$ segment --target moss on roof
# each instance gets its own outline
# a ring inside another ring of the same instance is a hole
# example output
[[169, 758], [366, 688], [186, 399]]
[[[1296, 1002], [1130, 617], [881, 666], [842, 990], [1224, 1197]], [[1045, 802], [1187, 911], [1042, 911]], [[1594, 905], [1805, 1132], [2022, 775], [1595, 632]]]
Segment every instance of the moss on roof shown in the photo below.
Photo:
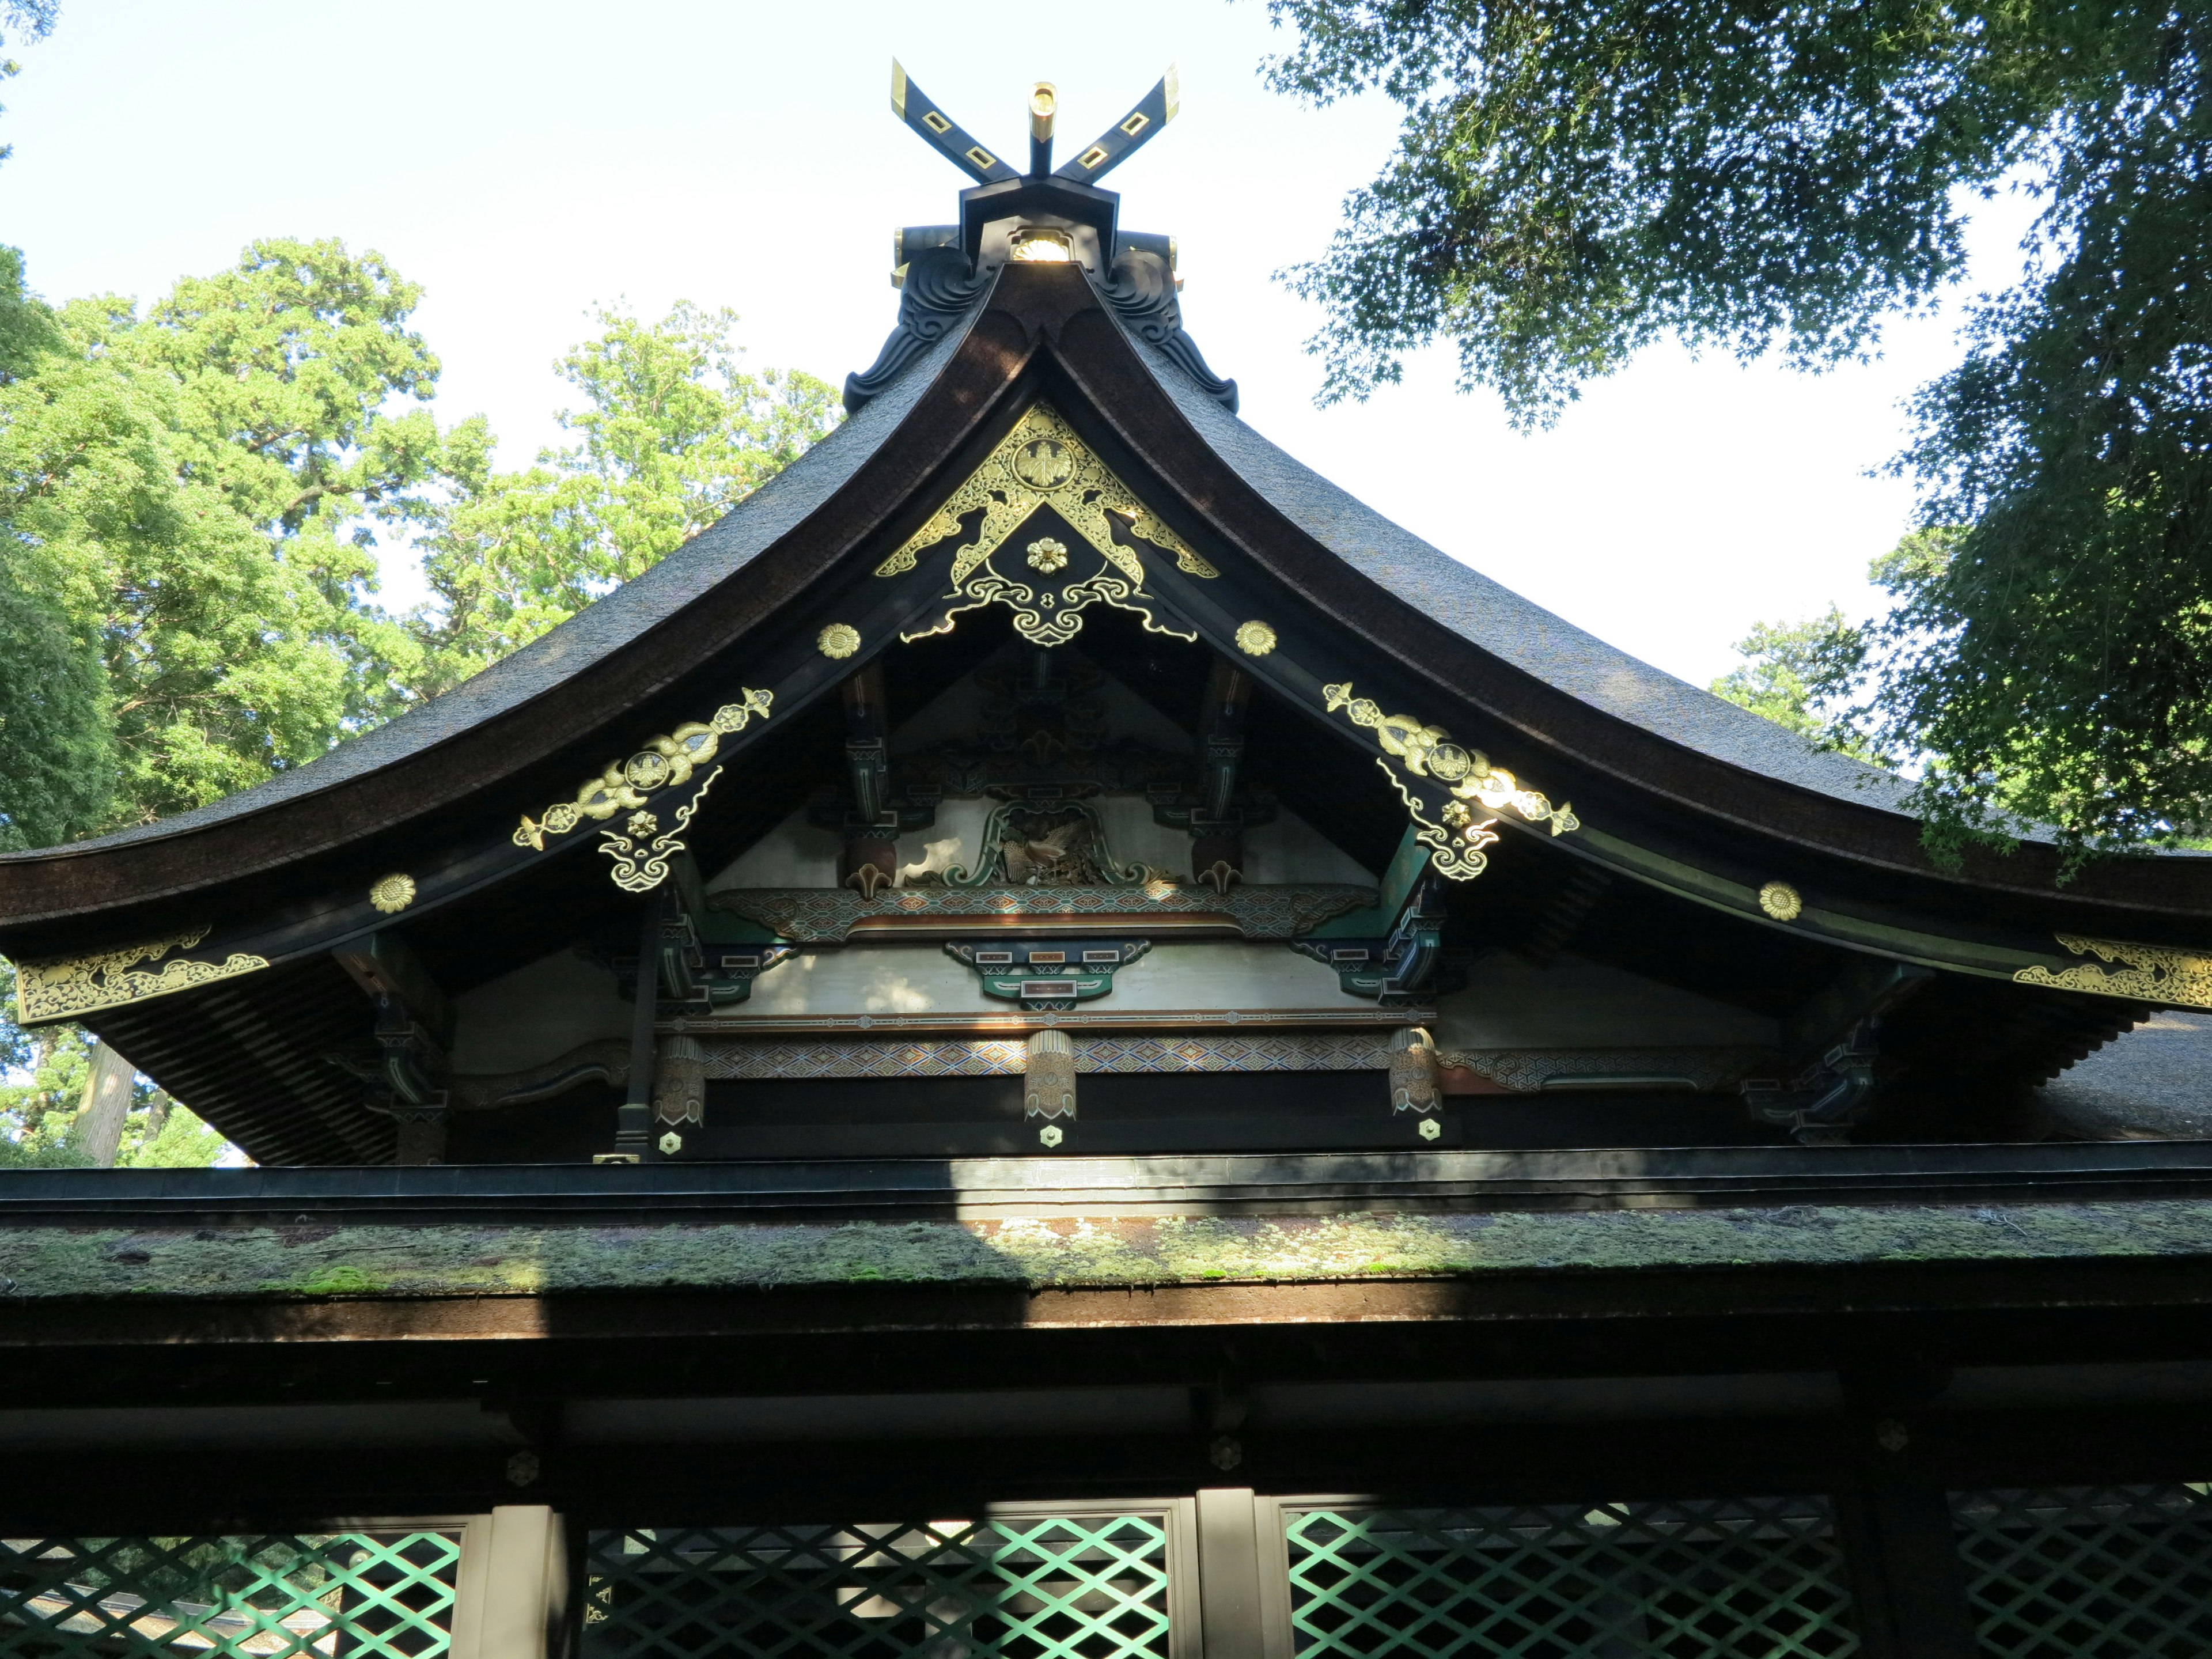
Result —
[[887, 1283], [1018, 1288], [1148, 1286], [1226, 1282], [1339, 1282], [1386, 1278], [1461, 1278], [1510, 1272], [2212, 1256], [2212, 1202], [2176, 1200], [2104, 1204], [1607, 1211], [1246, 1218], [1144, 1218], [568, 1226], [311, 1226], [125, 1231], [52, 1227], [0, 1229], [0, 1300], [143, 1296], [295, 1298], [483, 1296], [659, 1288], [761, 1288]]

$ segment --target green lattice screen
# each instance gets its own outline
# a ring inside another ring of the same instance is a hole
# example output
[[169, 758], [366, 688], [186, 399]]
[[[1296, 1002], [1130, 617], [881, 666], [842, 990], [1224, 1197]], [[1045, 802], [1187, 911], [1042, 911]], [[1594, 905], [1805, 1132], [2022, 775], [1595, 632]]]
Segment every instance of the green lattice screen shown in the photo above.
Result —
[[803, 1525], [597, 1532], [590, 1535], [583, 1641], [585, 1659], [702, 1659], [709, 1654], [759, 1659], [1169, 1659], [1169, 1551], [1166, 1522], [1156, 1516], [1127, 1514], [874, 1525]]
[[1850, 1655], [1858, 1650], [1851, 1601], [1826, 1500], [1803, 1497], [1717, 1501], [1433, 1509], [1285, 1509], [1292, 1636], [1300, 1659], [1434, 1659], [1511, 1655], [1514, 1659], [1774, 1659]]
[[107, 1659], [216, 1656], [284, 1659], [438, 1659], [448, 1650], [459, 1549], [459, 1530], [311, 1535], [0, 1539], [0, 1659], [44, 1659], [97, 1655]]
[[2212, 1486], [2178, 1484], [2032, 1490], [1978, 1491], [1953, 1493], [1950, 1505], [1982, 1651], [2004, 1659], [2195, 1659], [2212, 1650]]

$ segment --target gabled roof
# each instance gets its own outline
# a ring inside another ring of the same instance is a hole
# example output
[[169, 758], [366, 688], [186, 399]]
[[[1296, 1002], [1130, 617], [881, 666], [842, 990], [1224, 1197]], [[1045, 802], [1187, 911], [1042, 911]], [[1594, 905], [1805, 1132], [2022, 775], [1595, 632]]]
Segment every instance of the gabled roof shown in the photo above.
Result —
[[[531, 818], [658, 732], [772, 698], [773, 717], [721, 727], [725, 759], [799, 741], [811, 712], [833, 711], [838, 686], [942, 586], [935, 570], [886, 583], [884, 568], [1036, 404], [1048, 404], [1210, 572], [1160, 600], [1221, 653], [1246, 618], [1267, 618], [1283, 647], [1245, 665], [1296, 716], [1356, 746], [1355, 776], [1374, 785], [1375, 726], [1385, 715], [1446, 729], [1581, 819], [1567, 837], [1504, 814], [1499, 857], [1567, 861], [1732, 930], [1699, 949], [1751, 962], [1759, 942], [1940, 968], [2031, 1011], [2094, 1006], [2049, 1018], [2033, 1051], [2059, 1066], [2153, 1004], [2212, 997], [2212, 965], [2180, 950], [2212, 934], [2212, 861], [2179, 857], [2110, 862], [2064, 885], [2053, 849], [2033, 845], [1947, 873], [1930, 864], [1893, 779], [1831, 754], [1603, 644], [1395, 526], [1267, 442], [1224, 406], [1233, 397], [1182, 333], [1170, 282], [1136, 283], [1144, 250], [1103, 279], [1073, 264], [1007, 264], [988, 282], [909, 286], [899, 367], [885, 362], [853, 419], [692, 543], [522, 652], [419, 709], [238, 797], [139, 831], [0, 860], [0, 952], [37, 963], [198, 930], [175, 986], [198, 986], [197, 964], [268, 963], [220, 993], [289, 997], [287, 1019], [337, 1019], [329, 951], [392, 923], [369, 896], [376, 878], [404, 870], [416, 885], [410, 929], [538, 883], [604, 881], [605, 865], [530, 836]], [[185, 988], [156, 1004], [87, 1011], [135, 1059], [161, 1007], [162, 1043], [191, 1046], [182, 1006], [216, 992]], [[319, 1061], [311, 1051], [268, 1060], [259, 1088], [302, 1089]], [[866, 655], [833, 659], [815, 645], [827, 621], [862, 623]], [[1976, 1002], [1957, 1014], [2002, 1044], [2013, 1029]], [[2135, 954], [2088, 960], [2098, 940]], [[708, 815], [738, 810], [726, 787]]]

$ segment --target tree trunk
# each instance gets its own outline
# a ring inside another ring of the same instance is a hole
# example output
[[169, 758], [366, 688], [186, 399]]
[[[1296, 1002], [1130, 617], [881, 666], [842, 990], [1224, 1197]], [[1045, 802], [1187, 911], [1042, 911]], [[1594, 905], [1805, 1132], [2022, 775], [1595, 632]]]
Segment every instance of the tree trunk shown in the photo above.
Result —
[[135, 1068], [104, 1041], [94, 1047], [81, 1108], [71, 1130], [71, 1141], [78, 1150], [90, 1156], [98, 1167], [112, 1168], [116, 1164], [121, 1135], [131, 1103]]

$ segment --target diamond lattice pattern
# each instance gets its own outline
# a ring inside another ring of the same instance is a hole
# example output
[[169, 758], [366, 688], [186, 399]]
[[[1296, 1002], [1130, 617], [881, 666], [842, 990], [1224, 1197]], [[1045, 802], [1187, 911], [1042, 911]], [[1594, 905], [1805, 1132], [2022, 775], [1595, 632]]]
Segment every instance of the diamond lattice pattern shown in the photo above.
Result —
[[1168, 1540], [1163, 1520], [1135, 1515], [868, 1525], [775, 1526], [594, 1532], [590, 1537], [584, 1632], [584, 1659], [690, 1659], [745, 1655], [748, 1659], [1168, 1659]]
[[2194, 1659], [2212, 1656], [2212, 1486], [2174, 1485], [1960, 1492], [1951, 1495], [1952, 1513], [1982, 1652], [2007, 1659]]
[[1826, 1499], [1804, 1498], [1443, 1509], [1293, 1509], [1285, 1510], [1292, 1626], [1297, 1655], [1382, 1659], [1510, 1656], [1516, 1659], [1627, 1659], [1642, 1655], [1717, 1659], [1783, 1659], [1856, 1654], [1853, 1607]]
[[259, 1659], [437, 1659], [448, 1650], [459, 1551], [459, 1533], [416, 1531], [371, 1534], [0, 1539], [0, 1659], [62, 1659], [62, 1656], [249, 1656]]

